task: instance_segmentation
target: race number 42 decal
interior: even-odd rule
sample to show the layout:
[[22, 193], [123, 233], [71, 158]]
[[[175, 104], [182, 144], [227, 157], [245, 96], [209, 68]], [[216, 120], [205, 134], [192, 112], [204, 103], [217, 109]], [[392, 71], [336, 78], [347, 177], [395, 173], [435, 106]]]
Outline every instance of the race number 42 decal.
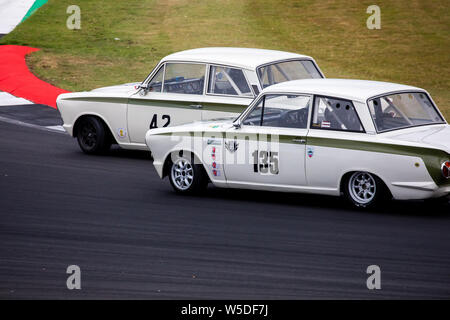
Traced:
[[[150, 129], [158, 128], [157, 122], [157, 118], [158, 118], [157, 114], [154, 114], [151, 121], [149, 128]], [[162, 127], [166, 127], [170, 124], [170, 120], [171, 120], [169, 115], [162, 115], [162, 120], [164, 121], [165, 119], [165, 122]]]
[[274, 174], [274, 175], [279, 173], [279, 169], [278, 152], [261, 151], [255, 150], [252, 154], [254, 160], [254, 164], [253, 168], [255, 173], [268, 174]]

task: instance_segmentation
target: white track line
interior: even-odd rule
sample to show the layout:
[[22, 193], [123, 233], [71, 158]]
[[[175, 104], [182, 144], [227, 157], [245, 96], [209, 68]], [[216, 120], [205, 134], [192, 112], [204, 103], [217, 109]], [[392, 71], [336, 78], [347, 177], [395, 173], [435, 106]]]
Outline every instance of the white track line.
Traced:
[[0, 34], [7, 34], [13, 30], [22, 20], [35, 1], [36, 0], [0, 0]]
[[34, 104], [34, 103], [28, 100], [22, 98], [16, 97], [6, 92], [1, 92], [0, 90], [0, 107], [3, 106], [22, 105], [27, 105]]
[[7, 118], [0, 116], [0, 121], [2, 121], [8, 123], [22, 126], [36, 129], [44, 131], [53, 132], [63, 134], [67, 134], [63, 127], [61, 126], [41, 126], [33, 124], [23, 122], [18, 120]]
[[48, 126], [44, 127], [46, 128], [53, 131], [58, 131], [66, 133], [64, 132], [66, 132], [63, 126], [59, 125], [54, 125], [56, 126]]

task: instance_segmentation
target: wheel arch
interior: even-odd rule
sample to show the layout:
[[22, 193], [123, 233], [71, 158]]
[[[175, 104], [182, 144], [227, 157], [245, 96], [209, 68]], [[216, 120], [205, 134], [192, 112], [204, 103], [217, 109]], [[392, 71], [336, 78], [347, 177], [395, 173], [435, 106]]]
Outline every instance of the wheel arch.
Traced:
[[118, 143], [109, 124], [101, 115], [94, 113], [84, 113], [79, 115], [76, 119], [74, 123], [72, 134], [72, 137], [76, 138], [80, 123], [81, 123], [83, 119], [85, 119], [89, 117], [98, 118], [96, 119], [100, 120], [107, 130], [107, 133], [112, 142], [116, 144]]
[[358, 172], [367, 172], [379, 179], [383, 184], [384, 187], [387, 192], [388, 190], [389, 196], [393, 197], [392, 196], [392, 192], [385, 179], [383, 176], [366, 169], [352, 169], [347, 171], [341, 175], [338, 186], [339, 188], [339, 192], [342, 194], [344, 191], [345, 185], [348, 180], [353, 173]]
[[162, 173], [162, 178], [167, 177], [170, 171], [171, 155], [174, 153], [187, 152], [193, 155], [194, 157], [194, 162], [198, 164], [201, 164], [204, 171], [208, 177], [211, 182], [211, 178], [208, 172], [205, 167], [204, 163], [199, 159], [201, 159], [196, 152], [190, 149], [184, 148], [177, 148], [167, 152], [167, 153], [164, 158]]

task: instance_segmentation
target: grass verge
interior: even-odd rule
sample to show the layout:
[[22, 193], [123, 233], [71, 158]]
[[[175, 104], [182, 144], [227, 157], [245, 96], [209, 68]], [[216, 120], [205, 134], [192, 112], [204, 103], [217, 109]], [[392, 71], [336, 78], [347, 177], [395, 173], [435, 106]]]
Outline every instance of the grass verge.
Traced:
[[27, 61], [34, 74], [53, 84], [72, 91], [88, 90], [96, 87], [141, 80], [149, 73], [158, 60], [169, 53], [190, 48], [209, 46], [236, 46], [278, 49], [311, 55], [315, 58], [327, 77], [352, 78], [397, 82], [425, 88], [430, 92], [447, 119], [450, 119], [450, 54], [450, 15], [446, 14], [449, 1], [400, 0], [392, 1], [380, 0], [376, 3], [381, 9], [381, 30], [370, 30], [366, 29], [367, 8], [374, 1], [356, 0], [298, 1], [256, 0], [141, 0], [117, 1], [99, 0], [95, 1], [78, 0], [77, 4], [81, 9], [81, 30], [69, 30], [66, 26], [67, 15], [66, 10], [74, 1], [51, 0], [11, 33], [0, 40], [0, 44], [16, 44], [37, 47], [43, 50], [28, 57]]

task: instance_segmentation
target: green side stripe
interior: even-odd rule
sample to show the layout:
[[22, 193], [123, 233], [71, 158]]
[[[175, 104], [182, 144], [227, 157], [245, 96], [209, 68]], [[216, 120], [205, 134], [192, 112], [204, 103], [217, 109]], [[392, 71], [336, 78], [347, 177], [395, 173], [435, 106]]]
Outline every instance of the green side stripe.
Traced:
[[[256, 141], [263, 140], [259, 138], [262, 137], [268, 142], [272, 142], [272, 137], [278, 137], [274, 139], [273, 138], [273, 142], [288, 143], [296, 144], [298, 143], [291, 141], [295, 138], [300, 138], [300, 136], [286, 135], [275, 135], [257, 134], [259, 133], [252, 134], [248, 134], [234, 133], [232, 134], [228, 133], [227, 138], [232, 139], [236, 138], [237, 139], [242, 139], [250, 141]], [[202, 137], [213, 138], [225, 138], [225, 133], [221, 131], [209, 131], [201, 133]], [[156, 135], [173, 136], [189, 136], [193, 137], [195, 132], [177, 132], [171, 133], [160, 133]], [[198, 136], [199, 134], [197, 131], [196, 133]]]
[[149, 108], [153, 106], [171, 108], [190, 108], [189, 105], [200, 104], [195, 102], [178, 101], [156, 100], [152, 100], [140, 99], [130, 98], [128, 101], [129, 104], [140, 106], [148, 106]]
[[[64, 99], [67, 100], [83, 101], [92, 102], [117, 103], [121, 103], [140, 106], [147, 106], [150, 108], [153, 106], [157, 107], [174, 108], [188, 109], [192, 110], [207, 111], [217, 111], [235, 113], [240, 113], [248, 107], [244, 105], [221, 104], [217, 103], [207, 103], [179, 101], [155, 100], [150, 100], [130, 98], [120, 97], [69, 97]], [[200, 109], [194, 109], [190, 106], [197, 104], [200, 104], [204, 107]]]
[[69, 98], [64, 98], [64, 100], [80, 101], [91, 102], [95, 102], [114, 103], [121, 103], [125, 104], [128, 102], [128, 98], [118, 97], [88, 97], [84, 98], [80, 97], [67, 97]]
[[151, 107], [153, 105], [158, 107], [177, 108], [187, 108], [192, 109], [191, 105], [201, 104], [203, 108], [197, 110], [210, 111], [218, 111], [234, 113], [240, 113], [246, 109], [248, 105], [237, 105], [220, 103], [198, 102], [175, 101], [148, 99], [143, 99], [129, 98], [129, 104], [136, 105], [140, 105], [147, 106]]
[[441, 166], [443, 162], [450, 159], [450, 154], [438, 149], [393, 144], [370, 142], [350, 140], [325, 138], [311, 137], [307, 137], [307, 145], [329, 147], [343, 149], [356, 150], [392, 154], [408, 156], [420, 157], [423, 161], [430, 175], [438, 186], [450, 186], [450, 180], [443, 177], [441, 171]]
[[[400, 155], [418, 157], [422, 159], [430, 175], [436, 184], [441, 187], [446, 186], [450, 186], [450, 180], [443, 177], [441, 171], [442, 162], [450, 160], [450, 154], [438, 149], [382, 143], [340, 139], [312, 137], [307, 137], [307, 145], [314, 146], [353, 150], [358, 150], [372, 152]], [[238, 133], [226, 137], [240, 139], [257, 140], [260, 136], [257, 134], [251, 135]], [[280, 143], [296, 143], [291, 140], [300, 137], [292, 135], [279, 135], [278, 138]], [[218, 137], [225, 138], [225, 132], [207, 131], [209, 132], [202, 132], [202, 136], [211, 137]], [[194, 136], [194, 132], [178, 132], [174, 133], [162, 133], [158, 135], [175, 136]], [[269, 134], [266, 140], [271, 141]]]

